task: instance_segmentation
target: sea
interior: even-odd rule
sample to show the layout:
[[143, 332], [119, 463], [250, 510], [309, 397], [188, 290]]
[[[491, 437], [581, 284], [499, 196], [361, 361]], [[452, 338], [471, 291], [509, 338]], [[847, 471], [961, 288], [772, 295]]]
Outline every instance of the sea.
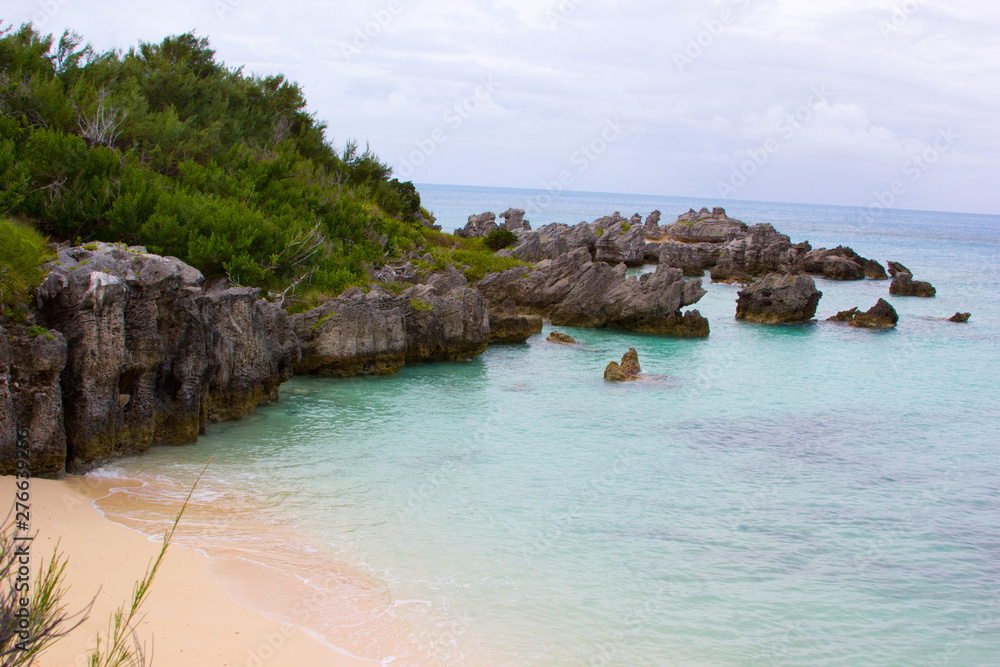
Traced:
[[[532, 225], [661, 211], [664, 225], [691, 208], [719, 206], [748, 224], [765, 223], [816, 248], [848, 245], [864, 257], [901, 262], [938, 289], [935, 299], [890, 296], [888, 281], [815, 281], [823, 294], [814, 323], [793, 325], [754, 325], [734, 319], [738, 286], [704, 282], [708, 294], [695, 306], [711, 323], [708, 339], [686, 340], [613, 330], [557, 327], [579, 341], [572, 347], [545, 342], [552, 325], [523, 344], [493, 346], [471, 362], [408, 365], [396, 375], [340, 379], [296, 378], [281, 387], [281, 400], [238, 422], [214, 424], [196, 445], [157, 448], [91, 474], [143, 482], [96, 502], [104, 515], [156, 538], [173, 517], [192, 482], [212, 457], [176, 539], [211, 556], [210, 572], [235, 600], [351, 653], [385, 665], [914, 666], [1000, 666], [1000, 216], [655, 196], [421, 185], [421, 198], [447, 232], [464, 225], [468, 215], [523, 207]], [[872, 307], [881, 296], [901, 315], [895, 330], [861, 330], [824, 320], [841, 310]], [[631, 347], [637, 349], [645, 380], [623, 384], [604, 383], [602, 370]], [[957, 311], [973, 314], [966, 325], [946, 320]]]

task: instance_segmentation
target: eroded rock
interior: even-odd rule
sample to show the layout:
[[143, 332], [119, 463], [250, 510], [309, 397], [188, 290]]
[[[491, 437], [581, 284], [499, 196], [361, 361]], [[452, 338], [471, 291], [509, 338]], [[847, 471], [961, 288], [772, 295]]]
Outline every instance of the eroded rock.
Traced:
[[752, 285], [740, 291], [738, 295], [736, 319], [762, 323], [787, 323], [808, 321], [813, 317], [822, 294], [816, 287], [813, 278], [804, 275], [769, 274]]

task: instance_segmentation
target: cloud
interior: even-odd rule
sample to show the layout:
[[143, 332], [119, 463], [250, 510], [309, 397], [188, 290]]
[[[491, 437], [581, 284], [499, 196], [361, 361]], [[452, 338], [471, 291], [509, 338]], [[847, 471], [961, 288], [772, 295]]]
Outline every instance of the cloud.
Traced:
[[[283, 72], [304, 86], [312, 110], [328, 122], [335, 141], [356, 137], [397, 166], [486, 75], [498, 81], [497, 91], [446, 138], [412, 176], [417, 181], [541, 188], [612, 117], [631, 128], [574, 182], [577, 189], [712, 197], [738, 158], [778, 133], [777, 124], [807, 101], [812, 87], [825, 85], [831, 95], [740, 191], [741, 197], [867, 205], [872, 193], [943, 128], [953, 127], [963, 137], [899, 205], [997, 213], [1000, 199], [994, 184], [1000, 175], [1000, 129], [994, 118], [1000, 95], [1000, 6], [976, 0], [937, 3], [930, 0], [846, 0], [836, 3], [804, 3], [799, 0], [731, 0], [662, 2], [649, 0], [376, 0], [275, 5], [258, 0], [182, 0], [165, 5], [151, 2], [48, 0], [59, 7], [44, 28], [56, 32], [69, 25], [101, 48], [117, 48], [191, 29], [209, 37], [225, 62], [263, 73]], [[17, 1], [4, 12], [9, 23], [30, 20], [42, 4]], [[691, 60], [680, 68], [678, 54]]]

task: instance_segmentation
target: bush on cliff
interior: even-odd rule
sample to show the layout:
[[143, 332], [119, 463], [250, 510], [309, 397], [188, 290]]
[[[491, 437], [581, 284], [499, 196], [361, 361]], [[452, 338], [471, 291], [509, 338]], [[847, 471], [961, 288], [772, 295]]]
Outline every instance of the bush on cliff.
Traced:
[[47, 239], [29, 225], [5, 218], [0, 218], [0, 316], [22, 322], [30, 303], [33, 289], [39, 285], [44, 278], [42, 266], [52, 254], [47, 246]]
[[0, 213], [20, 216], [56, 238], [73, 241], [98, 240], [143, 245], [153, 252], [180, 257], [210, 276], [227, 276], [241, 284], [279, 290], [306, 276], [313, 287], [334, 291], [365, 279], [364, 264], [380, 265], [386, 257], [411, 248], [419, 238], [420, 197], [411, 183], [391, 179], [391, 168], [353, 141], [338, 152], [326, 138], [326, 126], [307, 111], [301, 88], [282, 76], [247, 75], [218, 61], [207, 40], [191, 33], [167, 38], [158, 44], [142, 43], [126, 52], [96, 53], [71, 31], [56, 40], [26, 25], [17, 30], [0, 30]]
[[471, 282], [479, 281], [489, 273], [498, 272], [519, 266], [527, 266], [524, 262], [515, 258], [495, 257], [492, 250], [487, 246], [484, 237], [466, 238], [449, 235], [424, 228], [422, 232], [427, 250], [433, 258], [432, 262], [422, 261], [416, 262], [418, 268], [428, 272], [444, 269], [449, 263], [461, 269], [467, 279]]
[[490, 250], [497, 251], [509, 247], [517, 242], [519, 237], [513, 232], [504, 228], [498, 228], [488, 233], [484, 238], [484, 243]]

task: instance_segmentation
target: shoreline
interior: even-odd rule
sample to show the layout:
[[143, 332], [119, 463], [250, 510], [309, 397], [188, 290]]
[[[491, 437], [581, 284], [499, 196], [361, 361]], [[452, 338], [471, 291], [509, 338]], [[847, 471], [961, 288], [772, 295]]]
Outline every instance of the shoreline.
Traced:
[[[236, 600], [211, 573], [214, 559], [199, 548], [173, 542], [151, 587], [151, 594], [139, 613], [145, 616], [137, 626], [139, 636], [158, 664], [183, 664], [192, 667], [230, 665], [289, 667], [323, 665], [359, 667], [384, 664], [382, 659], [363, 658], [314, 636], [307, 628], [273, 618]], [[129, 600], [134, 586], [159, 550], [162, 543], [106, 517], [96, 504], [124, 488], [135, 488], [143, 483], [132, 480], [70, 476], [63, 480], [31, 479], [32, 532], [38, 532], [32, 550], [32, 577], [48, 562], [56, 545], [67, 561], [65, 572], [66, 610], [71, 614], [85, 608], [92, 598], [95, 603], [85, 623], [53, 645], [37, 660], [40, 667], [67, 667], [85, 663], [97, 632], [106, 635], [110, 616], [119, 605]], [[0, 482], [0, 492], [13, 499], [15, 478], [5, 475]], [[418, 664], [405, 661], [396, 664]]]

